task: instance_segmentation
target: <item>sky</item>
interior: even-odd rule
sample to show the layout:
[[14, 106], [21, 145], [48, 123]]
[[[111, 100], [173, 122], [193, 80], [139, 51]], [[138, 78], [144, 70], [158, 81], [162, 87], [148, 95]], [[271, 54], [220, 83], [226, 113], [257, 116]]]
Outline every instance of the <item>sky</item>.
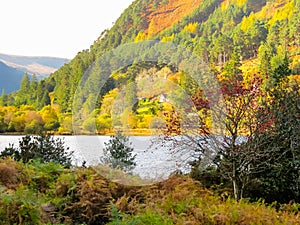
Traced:
[[49, 56], [67, 58], [72, 59], [78, 52], [89, 48], [100, 35], [103, 30], [111, 27], [124, 10], [134, 1], [132, 0], [1, 0], [0, 9], [0, 53], [29, 56]]

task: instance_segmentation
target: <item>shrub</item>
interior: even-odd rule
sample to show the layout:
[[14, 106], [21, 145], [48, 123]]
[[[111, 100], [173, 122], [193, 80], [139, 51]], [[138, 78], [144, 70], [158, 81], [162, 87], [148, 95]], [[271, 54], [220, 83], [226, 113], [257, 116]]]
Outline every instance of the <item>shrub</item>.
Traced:
[[37, 197], [36, 193], [21, 186], [15, 191], [11, 192], [6, 191], [0, 189], [0, 224], [18, 224], [22, 225], [29, 224], [41, 224], [40, 219], [41, 212], [39, 206], [42, 203], [40, 198]]
[[70, 149], [64, 146], [64, 142], [59, 138], [55, 139], [53, 136], [41, 134], [41, 135], [35, 137], [26, 135], [19, 142], [19, 148], [15, 148], [12, 144], [2, 152], [1, 151], [0, 157], [5, 157], [9, 156], [18, 161], [22, 161], [26, 163], [33, 159], [39, 159], [42, 163], [53, 162], [58, 163], [66, 167], [71, 167], [71, 160], [73, 153], [72, 151], [67, 151]]
[[83, 173], [79, 172], [77, 180], [77, 184], [73, 191], [72, 195], [74, 195], [72, 201], [67, 204], [63, 210], [63, 215], [66, 220], [76, 221], [76, 223], [95, 224], [105, 224], [108, 220], [108, 213], [109, 203], [112, 199], [112, 195], [110, 189], [109, 182], [105, 179], [97, 174], [93, 170], [86, 169]]
[[111, 136], [111, 138], [108, 143], [105, 143], [105, 147], [103, 151], [104, 155], [101, 159], [102, 163], [106, 165], [108, 165], [112, 168], [116, 169], [120, 169], [126, 172], [130, 172], [136, 165], [135, 160], [136, 155], [133, 155], [132, 153], [134, 149], [131, 146], [131, 142], [130, 144], [129, 139], [127, 136], [123, 136], [120, 131], [117, 131], [116, 135], [115, 136]]
[[21, 170], [23, 169], [21, 164], [19, 164], [11, 159], [7, 159], [5, 160], [0, 160], [0, 185], [4, 185], [8, 188], [14, 189], [18, 187], [20, 184], [21, 183], [27, 183], [28, 178], [27, 175]]
[[[32, 189], [37, 191], [41, 193], [45, 193], [56, 186], [56, 183], [55, 183], [60, 176], [62, 174], [65, 172], [61, 165], [58, 164], [53, 162], [46, 163], [41, 163], [37, 160], [33, 160], [28, 164], [26, 165], [27, 171], [31, 176], [30, 179], [29, 187]], [[54, 189], [53, 192], [55, 192]]]

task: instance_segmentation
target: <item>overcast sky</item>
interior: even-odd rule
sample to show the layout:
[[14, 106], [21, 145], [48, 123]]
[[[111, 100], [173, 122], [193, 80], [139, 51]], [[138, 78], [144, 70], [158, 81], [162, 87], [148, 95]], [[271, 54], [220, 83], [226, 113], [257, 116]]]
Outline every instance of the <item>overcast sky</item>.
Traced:
[[110, 28], [123, 11], [130, 5], [133, 0], [1, 0], [0, 9], [0, 53], [19, 55], [36, 56], [51, 56], [62, 57], [71, 59], [80, 51], [84, 49], [88, 49], [99, 36], [104, 29]]

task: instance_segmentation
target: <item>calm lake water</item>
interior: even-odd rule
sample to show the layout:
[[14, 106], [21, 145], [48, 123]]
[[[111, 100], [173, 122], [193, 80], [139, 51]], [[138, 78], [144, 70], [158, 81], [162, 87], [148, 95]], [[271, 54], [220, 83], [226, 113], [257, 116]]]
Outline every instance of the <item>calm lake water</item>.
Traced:
[[[131, 141], [134, 148], [134, 152], [136, 155], [136, 161], [137, 165], [133, 172], [133, 173], [145, 178], [164, 178], [169, 176], [173, 172], [179, 169], [178, 164], [174, 158], [174, 156], [162, 148], [158, 149], [149, 149], [151, 142], [152, 137], [148, 136], [136, 136], [130, 137], [130, 141]], [[70, 150], [74, 151], [74, 157], [73, 161], [74, 165], [81, 166], [83, 161], [87, 161], [87, 165], [95, 165], [100, 163], [99, 159], [103, 154], [104, 142], [108, 142], [110, 136], [55, 136], [64, 140], [66, 146], [70, 148]], [[0, 135], [0, 151], [1, 151], [10, 144], [14, 144], [14, 146], [18, 146], [19, 140], [21, 140], [22, 136], [4, 135]]]

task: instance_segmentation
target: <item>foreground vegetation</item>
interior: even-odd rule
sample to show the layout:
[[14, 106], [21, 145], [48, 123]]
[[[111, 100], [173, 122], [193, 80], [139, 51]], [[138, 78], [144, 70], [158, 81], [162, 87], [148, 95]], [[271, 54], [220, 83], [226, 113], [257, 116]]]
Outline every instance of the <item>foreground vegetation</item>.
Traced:
[[131, 187], [118, 184], [103, 178], [93, 167], [66, 169], [55, 163], [47, 163], [43, 164], [34, 160], [26, 164], [8, 159], [0, 159], [0, 224], [7, 224], [278, 224], [300, 224], [299, 204], [282, 205], [277, 209], [272, 205], [267, 206], [261, 201], [250, 203], [245, 200], [237, 202], [230, 197], [230, 192], [226, 190], [216, 193], [203, 187], [200, 183], [186, 176], [174, 175], [167, 180], [153, 185], [141, 187]]

